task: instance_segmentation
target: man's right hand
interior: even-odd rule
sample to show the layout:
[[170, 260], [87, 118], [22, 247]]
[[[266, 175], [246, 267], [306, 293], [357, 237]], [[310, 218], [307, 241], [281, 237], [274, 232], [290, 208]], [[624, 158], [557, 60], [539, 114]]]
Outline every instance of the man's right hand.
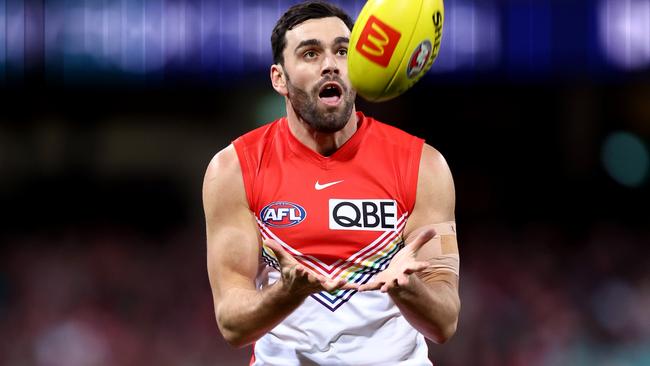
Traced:
[[301, 264], [277, 242], [271, 239], [264, 240], [264, 245], [273, 251], [280, 265], [281, 278], [280, 280], [284, 290], [291, 295], [307, 297], [311, 294], [323, 291], [332, 292], [338, 290], [347, 290], [349, 289], [358, 290], [358, 285], [348, 282], [342, 278], [336, 279], [331, 279], [316, 273], [307, 268]]

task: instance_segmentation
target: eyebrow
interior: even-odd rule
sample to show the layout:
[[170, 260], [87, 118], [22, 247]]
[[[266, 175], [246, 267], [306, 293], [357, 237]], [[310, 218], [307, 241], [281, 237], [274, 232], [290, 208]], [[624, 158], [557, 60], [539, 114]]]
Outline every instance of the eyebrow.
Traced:
[[[322, 47], [322, 43], [319, 40], [315, 39], [308, 39], [300, 42], [295, 49], [295, 51], [296, 51], [303, 47], [308, 46], [315, 46]], [[338, 37], [334, 39], [334, 44], [349, 43], [349, 38], [347, 37]]]
[[349, 38], [347, 37], [336, 37], [334, 41], [335, 44], [344, 43], [349, 43]]
[[317, 46], [321, 47], [323, 45], [322, 44], [319, 40], [315, 39], [308, 39], [300, 42], [295, 49], [295, 51], [296, 51], [301, 48], [307, 46]]

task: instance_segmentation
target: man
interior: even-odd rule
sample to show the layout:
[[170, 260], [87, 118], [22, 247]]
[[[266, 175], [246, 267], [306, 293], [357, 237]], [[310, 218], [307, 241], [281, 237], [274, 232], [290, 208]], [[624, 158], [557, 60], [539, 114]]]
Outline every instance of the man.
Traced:
[[228, 343], [238, 347], [254, 343], [253, 365], [430, 365], [425, 337], [442, 344], [455, 332], [460, 305], [458, 294], [458, 255], [454, 217], [455, 196], [451, 174], [443, 157], [423, 141], [355, 111], [355, 95], [347, 75], [347, 50], [352, 21], [343, 11], [329, 4], [313, 1], [293, 6], [279, 20], [271, 36], [275, 62], [269, 71], [273, 88], [286, 99], [286, 117], [244, 135], [216, 155], [207, 168], [203, 190], [207, 230], [208, 268], [218, 326]]

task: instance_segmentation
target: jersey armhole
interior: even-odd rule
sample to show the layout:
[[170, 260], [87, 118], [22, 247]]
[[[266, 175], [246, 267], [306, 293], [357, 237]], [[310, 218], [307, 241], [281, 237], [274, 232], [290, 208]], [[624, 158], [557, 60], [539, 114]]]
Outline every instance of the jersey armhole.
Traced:
[[420, 163], [424, 144], [424, 140], [414, 136], [409, 151], [410, 152], [407, 166], [405, 186], [406, 190], [407, 208], [410, 215], [413, 211], [416, 202]]
[[237, 154], [242, 173], [242, 177], [243, 179], [246, 196], [249, 208], [252, 212], [254, 210], [253, 185], [253, 176], [252, 172], [254, 171], [252, 163], [249, 158], [249, 153], [247, 152], [247, 148], [241, 137], [233, 141], [233, 145]]

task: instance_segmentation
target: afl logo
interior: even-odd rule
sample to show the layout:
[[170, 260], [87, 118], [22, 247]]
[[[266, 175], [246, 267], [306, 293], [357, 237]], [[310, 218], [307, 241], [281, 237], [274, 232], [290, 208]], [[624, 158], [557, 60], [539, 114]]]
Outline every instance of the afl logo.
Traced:
[[430, 57], [432, 49], [432, 46], [429, 40], [425, 40], [420, 43], [413, 53], [410, 59], [407, 70], [407, 76], [410, 78], [417, 76], [425, 67]]
[[298, 224], [304, 220], [306, 216], [306, 212], [304, 208], [294, 203], [279, 201], [277, 202], [273, 202], [264, 207], [260, 212], [260, 219], [267, 225], [273, 227], [282, 228], [294, 226]]

